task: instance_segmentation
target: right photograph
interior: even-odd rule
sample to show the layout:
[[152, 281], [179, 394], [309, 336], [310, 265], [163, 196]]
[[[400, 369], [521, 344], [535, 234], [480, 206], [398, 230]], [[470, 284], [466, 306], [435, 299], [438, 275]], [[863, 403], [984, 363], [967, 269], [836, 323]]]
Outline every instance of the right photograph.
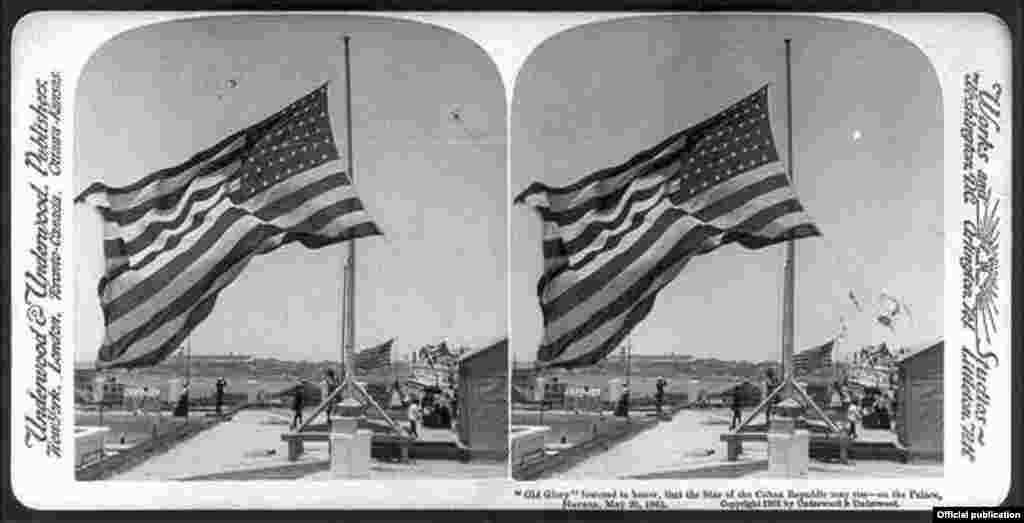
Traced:
[[511, 110], [509, 331], [512, 359], [509, 461], [514, 479], [665, 479], [786, 478], [861, 479], [942, 477], [943, 471], [943, 235], [942, 104], [939, 82], [925, 54], [899, 34], [865, 24], [813, 17], [757, 15], [642, 16], [578, 27], [552, 37], [536, 48], [518, 73]]

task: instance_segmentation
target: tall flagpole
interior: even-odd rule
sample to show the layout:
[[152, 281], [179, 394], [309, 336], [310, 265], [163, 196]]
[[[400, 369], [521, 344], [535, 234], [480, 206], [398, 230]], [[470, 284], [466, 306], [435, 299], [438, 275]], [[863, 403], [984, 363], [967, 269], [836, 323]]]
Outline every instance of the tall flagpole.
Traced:
[[[784, 268], [783, 303], [782, 344], [782, 356], [781, 363], [784, 383], [793, 377], [794, 332], [795, 328], [795, 241], [791, 239], [786, 243], [786, 260]], [[795, 179], [793, 157], [792, 82], [791, 75], [791, 40], [787, 38], [785, 42], [786, 74], [787, 102], [787, 163], [790, 184], [795, 187]]]
[[[356, 242], [353, 238], [349, 243], [348, 271], [347, 275], [348, 281], [346, 288], [348, 294], [346, 311], [347, 333], [346, 343], [343, 347], [343, 362], [346, 376], [350, 379], [354, 379], [354, 355], [356, 335], [355, 306], [356, 284]], [[344, 45], [346, 92], [346, 127], [347, 167], [350, 183], [354, 184], [353, 147], [352, 142], [352, 110], [350, 52], [350, 37], [346, 35], [343, 39]]]
[[[813, 399], [800, 387], [796, 385], [793, 365], [794, 347], [795, 285], [795, 241], [791, 238], [787, 243], [783, 288], [782, 349], [782, 370], [781, 383], [764, 398], [758, 406], [732, 433], [740, 433], [760, 412], [770, 412], [771, 406], [777, 399], [800, 398], [828, 427], [831, 432], [838, 433], [840, 429], [832, 421], [815, 403]], [[790, 183], [795, 189], [793, 159], [792, 89], [791, 66], [791, 40], [787, 38], [785, 44], [787, 103], [787, 165]], [[846, 440], [840, 440], [840, 460], [846, 462]]]

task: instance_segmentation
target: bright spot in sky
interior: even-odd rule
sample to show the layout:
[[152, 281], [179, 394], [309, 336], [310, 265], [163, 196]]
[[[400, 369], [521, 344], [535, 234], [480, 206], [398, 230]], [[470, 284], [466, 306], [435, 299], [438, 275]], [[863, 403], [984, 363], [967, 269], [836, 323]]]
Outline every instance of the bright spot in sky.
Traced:
[[859, 130], [855, 130], [852, 135], [853, 140], [856, 141], [860, 139], [861, 137], [861, 133]]

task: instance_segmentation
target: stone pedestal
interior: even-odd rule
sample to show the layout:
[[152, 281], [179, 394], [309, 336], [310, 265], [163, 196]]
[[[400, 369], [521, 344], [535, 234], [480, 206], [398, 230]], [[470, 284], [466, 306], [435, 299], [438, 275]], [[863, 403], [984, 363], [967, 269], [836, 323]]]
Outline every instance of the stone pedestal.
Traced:
[[354, 418], [340, 418], [332, 421], [332, 430], [329, 439], [331, 449], [330, 466], [330, 477], [334, 479], [356, 479], [369, 477], [371, 454], [372, 430], [360, 430], [356, 428], [358, 420]]
[[769, 432], [768, 439], [769, 472], [772, 476], [790, 478], [801, 478], [807, 476], [809, 467], [809, 444], [810, 436], [807, 430], [799, 430], [792, 432]]
[[329, 438], [333, 449], [330, 464], [330, 478], [335, 479], [369, 479], [370, 465], [370, 448], [372, 436], [372, 431], [366, 430], [358, 430], [354, 434], [332, 433]]
[[809, 451], [810, 433], [806, 430], [798, 430], [793, 434], [794, 442], [791, 448], [792, 454], [790, 473], [790, 477], [799, 478], [807, 477], [809, 469]]
[[790, 447], [793, 443], [793, 435], [788, 433], [775, 431], [767, 433], [768, 443], [768, 469], [771, 476], [784, 477], [788, 476], [788, 465], [787, 460], [790, 455]]

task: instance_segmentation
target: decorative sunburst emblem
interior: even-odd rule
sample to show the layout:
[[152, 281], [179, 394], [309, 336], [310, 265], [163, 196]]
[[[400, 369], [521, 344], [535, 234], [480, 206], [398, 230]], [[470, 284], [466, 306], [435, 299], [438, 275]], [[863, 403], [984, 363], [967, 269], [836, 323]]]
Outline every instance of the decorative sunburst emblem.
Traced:
[[991, 338], [997, 331], [995, 323], [995, 318], [999, 311], [996, 302], [998, 297], [999, 253], [999, 217], [997, 216], [999, 201], [992, 199], [991, 188], [987, 188], [983, 198], [979, 198], [977, 206], [978, 213], [976, 226], [978, 250], [976, 252], [976, 260], [975, 279], [978, 283], [975, 298], [975, 310], [980, 320], [981, 326], [985, 336], [986, 343], [991, 344]]

